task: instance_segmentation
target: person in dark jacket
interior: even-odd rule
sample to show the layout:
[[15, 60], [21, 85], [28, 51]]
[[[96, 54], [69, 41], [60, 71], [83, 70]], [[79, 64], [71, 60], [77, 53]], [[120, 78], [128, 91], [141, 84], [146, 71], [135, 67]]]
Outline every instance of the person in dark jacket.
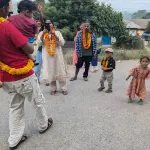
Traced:
[[111, 48], [107, 48], [105, 51], [106, 55], [103, 59], [101, 63], [102, 69], [103, 70], [101, 80], [100, 78], [100, 83], [101, 87], [97, 90], [100, 92], [105, 89], [104, 83], [107, 79], [108, 85], [108, 91], [107, 89], [106, 93], [112, 93], [112, 89], [113, 75], [113, 71], [115, 68], [115, 60], [113, 58], [113, 49]]

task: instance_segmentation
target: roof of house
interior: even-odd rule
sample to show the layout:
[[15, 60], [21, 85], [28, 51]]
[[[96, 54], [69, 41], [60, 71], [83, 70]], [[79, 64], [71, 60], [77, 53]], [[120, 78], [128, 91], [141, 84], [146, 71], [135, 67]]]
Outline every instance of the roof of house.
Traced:
[[148, 22], [150, 22], [150, 19], [136, 19], [132, 21], [135, 23], [143, 29], [146, 29]]
[[125, 24], [126, 24], [126, 28], [129, 29], [142, 29], [142, 27], [141, 27], [132, 21], [128, 20], [124, 20]]

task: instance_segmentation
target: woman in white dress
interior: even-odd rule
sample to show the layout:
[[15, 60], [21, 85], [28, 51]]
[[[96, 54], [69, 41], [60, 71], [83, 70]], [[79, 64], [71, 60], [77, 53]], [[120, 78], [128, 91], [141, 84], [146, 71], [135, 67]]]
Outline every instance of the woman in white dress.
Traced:
[[66, 95], [68, 94], [67, 89], [67, 85], [66, 78], [67, 74], [66, 71], [66, 67], [64, 59], [62, 49], [63, 44], [64, 46], [65, 41], [60, 31], [55, 31], [53, 23], [49, 20], [47, 20], [45, 24], [45, 30], [39, 34], [37, 42], [39, 46], [42, 46], [42, 55], [43, 61], [42, 68], [41, 72], [42, 72], [41, 78], [49, 82], [51, 86], [51, 94], [54, 95], [56, 94], [57, 90], [57, 86], [56, 81], [58, 81], [60, 88], [63, 94]]

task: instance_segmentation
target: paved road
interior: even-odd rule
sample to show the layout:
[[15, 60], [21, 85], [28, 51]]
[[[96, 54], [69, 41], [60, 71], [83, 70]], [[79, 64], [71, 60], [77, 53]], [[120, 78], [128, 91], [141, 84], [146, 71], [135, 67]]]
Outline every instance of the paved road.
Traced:
[[[97, 93], [97, 89], [99, 85], [100, 72], [94, 74], [90, 74], [89, 79], [87, 83], [82, 80], [82, 73], [77, 82], [68, 82], [69, 93], [66, 97], [59, 93], [55, 96], [49, 96], [49, 90], [47, 87], [41, 86], [43, 90], [45, 96], [47, 100], [47, 105], [46, 105], [49, 116], [52, 116], [54, 120], [54, 124], [50, 131], [44, 135], [39, 135], [36, 129], [35, 121], [33, 112], [31, 107], [27, 101], [26, 106], [26, 122], [27, 124], [26, 133], [28, 133], [30, 137], [26, 144], [22, 145], [18, 150], [150, 150], [150, 103], [149, 98], [145, 100], [145, 104], [143, 106], [139, 106], [136, 102], [132, 104], [128, 104], [127, 101], [126, 90], [128, 83], [126, 83], [125, 79], [128, 73], [129, 69], [136, 65], [139, 61], [124, 61], [117, 64], [117, 68], [115, 72], [114, 89], [114, 94]], [[9, 96], [5, 94], [0, 90], [0, 121], [0, 150], [8, 150], [7, 139], [9, 134], [8, 127], [8, 114]], [[148, 89], [150, 89], [149, 81], [148, 83]], [[150, 99], [150, 90], [149, 91], [149, 97]]]

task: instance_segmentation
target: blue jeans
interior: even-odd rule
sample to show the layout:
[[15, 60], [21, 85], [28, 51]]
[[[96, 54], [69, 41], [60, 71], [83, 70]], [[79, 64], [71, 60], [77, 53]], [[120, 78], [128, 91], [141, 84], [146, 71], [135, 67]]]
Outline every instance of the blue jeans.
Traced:
[[38, 49], [36, 56], [36, 62], [40, 64], [39, 65], [34, 67], [34, 71], [37, 76], [38, 80], [40, 81], [41, 65], [42, 65], [42, 51], [39, 51]]

